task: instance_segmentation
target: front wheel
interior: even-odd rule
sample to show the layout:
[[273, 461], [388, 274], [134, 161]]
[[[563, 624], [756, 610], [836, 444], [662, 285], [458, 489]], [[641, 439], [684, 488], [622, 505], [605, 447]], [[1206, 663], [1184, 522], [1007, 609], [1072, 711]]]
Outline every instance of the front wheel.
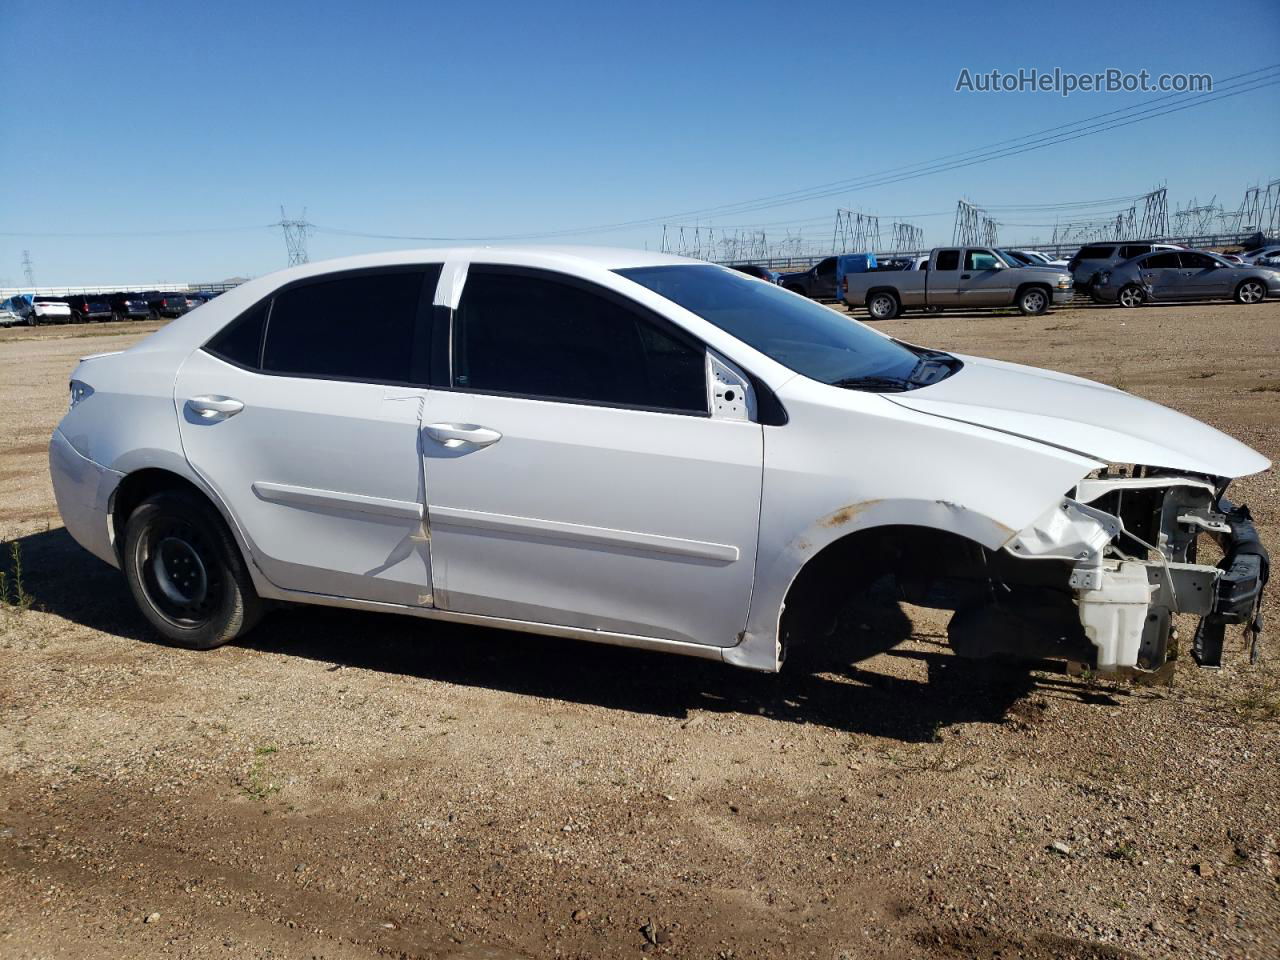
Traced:
[[1236, 289], [1234, 299], [1240, 304], [1254, 304], [1262, 302], [1266, 296], [1266, 286], [1261, 280], [1249, 279], [1242, 282]]
[[130, 591], [144, 616], [169, 644], [202, 651], [225, 644], [251, 629], [264, 612], [235, 543], [220, 516], [198, 495], [183, 491], [163, 491], [143, 501], [130, 515], [125, 532], [123, 564]]
[[897, 298], [891, 293], [883, 292], [872, 295], [867, 302], [867, 310], [873, 320], [890, 320], [897, 316], [901, 308]]
[[1134, 308], [1142, 306], [1146, 299], [1143, 290], [1137, 285], [1130, 284], [1122, 288], [1118, 296], [1118, 302], [1123, 306], [1127, 308]]
[[1049, 295], [1042, 289], [1037, 287], [1026, 290], [1018, 297], [1018, 308], [1023, 315], [1039, 315], [1045, 313], [1049, 305]]

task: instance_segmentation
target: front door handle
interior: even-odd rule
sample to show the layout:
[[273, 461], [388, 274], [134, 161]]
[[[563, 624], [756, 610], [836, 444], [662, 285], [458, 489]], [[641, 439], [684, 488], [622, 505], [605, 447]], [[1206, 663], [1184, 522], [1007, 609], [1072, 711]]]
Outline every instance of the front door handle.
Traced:
[[235, 415], [244, 409], [244, 403], [236, 399], [223, 396], [202, 396], [189, 399], [186, 405], [201, 418], [210, 419], [217, 417], [227, 418]]
[[502, 434], [494, 429], [472, 424], [436, 423], [423, 426], [428, 436], [449, 448], [455, 448], [464, 444], [480, 447], [491, 445], [501, 439]]

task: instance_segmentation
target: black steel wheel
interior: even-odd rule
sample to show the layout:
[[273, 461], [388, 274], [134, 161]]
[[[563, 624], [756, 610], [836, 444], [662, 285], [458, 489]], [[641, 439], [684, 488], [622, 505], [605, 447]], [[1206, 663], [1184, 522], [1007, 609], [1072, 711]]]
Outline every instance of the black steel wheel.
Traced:
[[220, 516], [197, 494], [184, 491], [163, 491], [145, 500], [132, 512], [126, 527], [123, 557], [127, 581], [142, 614], [169, 643], [190, 649], [211, 649], [248, 632], [261, 616], [263, 605], [254, 590], [238, 548]]

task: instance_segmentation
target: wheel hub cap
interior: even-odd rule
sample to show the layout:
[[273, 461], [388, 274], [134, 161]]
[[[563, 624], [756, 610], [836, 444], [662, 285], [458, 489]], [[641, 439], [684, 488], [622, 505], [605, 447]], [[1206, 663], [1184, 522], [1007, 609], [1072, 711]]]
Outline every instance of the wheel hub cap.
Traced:
[[197, 606], [203, 602], [208, 592], [208, 577], [204, 564], [196, 550], [186, 541], [174, 536], [164, 537], [157, 545], [152, 560], [152, 570], [157, 586], [167, 600], [179, 607]]

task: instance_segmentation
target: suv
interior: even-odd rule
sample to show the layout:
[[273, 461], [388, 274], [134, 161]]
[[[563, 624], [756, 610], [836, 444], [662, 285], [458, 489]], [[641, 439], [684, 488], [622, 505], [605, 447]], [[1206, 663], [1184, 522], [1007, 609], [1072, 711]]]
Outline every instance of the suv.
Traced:
[[152, 319], [169, 318], [175, 318], [186, 313], [191, 307], [186, 293], [166, 292], [153, 292], [145, 294]]
[[71, 309], [71, 322], [103, 321], [112, 319], [112, 308], [106, 297], [102, 295], [74, 295], [63, 298]]
[[147, 299], [143, 294], [128, 292], [121, 292], [110, 295], [109, 301], [114, 319], [121, 321], [133, 319], [147, 319], [150, 315], [150, 306]]
[[831, 256], [824, 259], [807, 271], [795, 273], [785, 273], [781, 275], [780, 283], [786, 289], [814, 299], [834, 300], [838, 297], [837, 288], [837, 256]]
[[1183, 249], [1179, 244], [1149, 242], [1119, 242], [1084, 245], [1068, 262], [1066, 269], [1072, 274], [1074, 289], [1078, 292], [1094, 298], [1093, 289], [1097, 279], [1097, 273], [1131, 259], [1154, 251]]

